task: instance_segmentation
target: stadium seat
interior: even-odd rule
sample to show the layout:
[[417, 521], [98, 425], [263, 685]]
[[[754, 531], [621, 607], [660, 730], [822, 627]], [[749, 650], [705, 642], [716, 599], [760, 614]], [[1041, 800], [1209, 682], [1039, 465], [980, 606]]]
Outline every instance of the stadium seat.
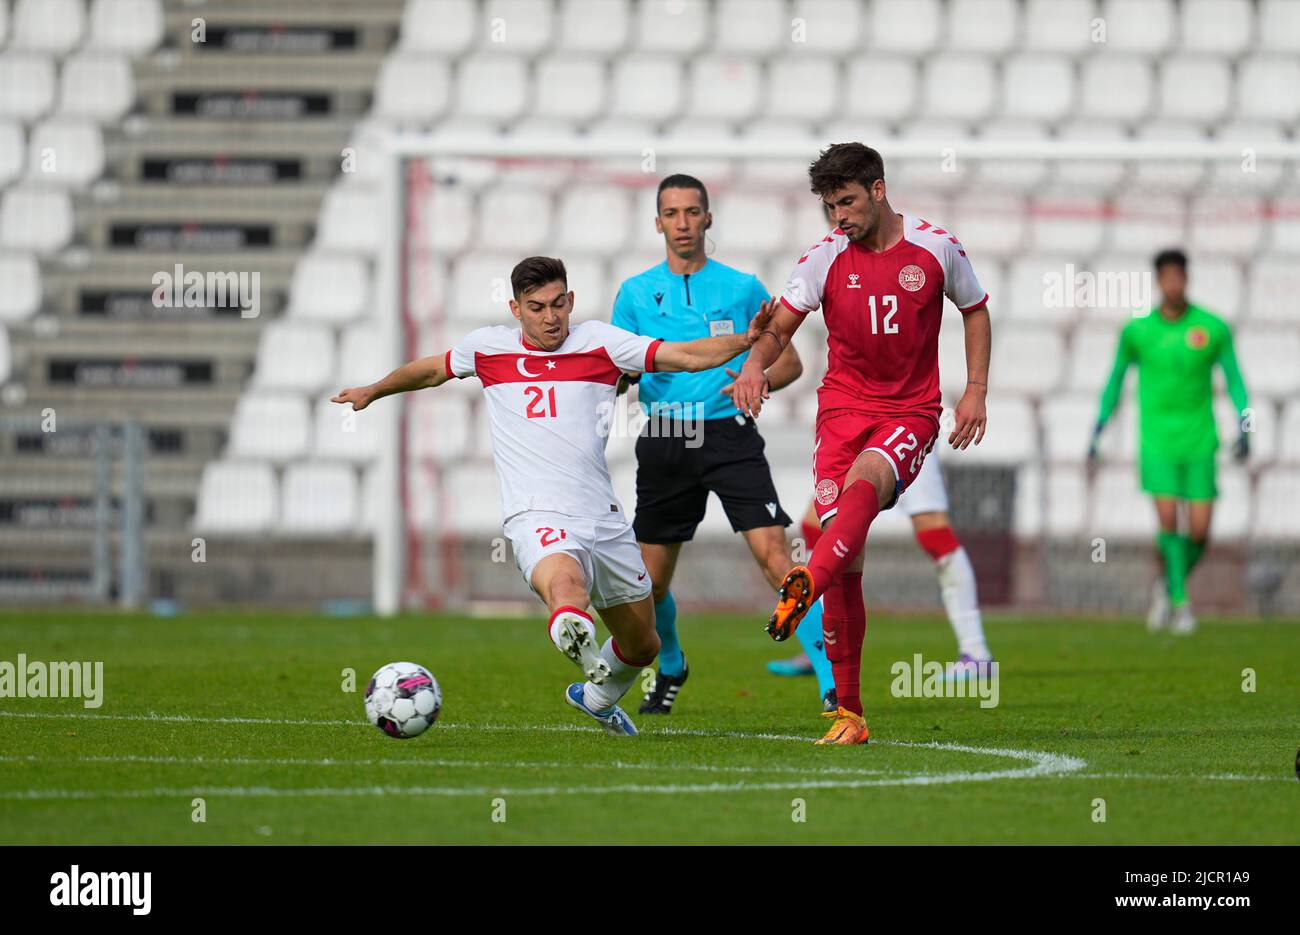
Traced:
[[704, 0], [643, 0], [637, 6], [636, 47], [644, 51], [670, 54], [685, 58], [701, 48], [707, 38], [709, 3]]
[[408, 437], [408, 450], [413, 457], [430, 460], [439, 464], [450, 464], [464, 459], [471, 451], [471, 407], [460, 400], [448, 398], [441, 387], [434, 392], [412, 394], [408, 399], [407, 423]]
[[790, 36], [790, 24], [784, 0], [719, 0], [714, 4], [713, 47], [720, 52], [767, 56], [787, 44]]
[[260, 337], [253, 381], [254, 386], [264, 389], [290, 390], [312, 392], [331, 386], [335, 373], [335, 342], [333, 330], [320, 324], [296, 321], [277, 321], [266, 326]]
[[[1250, 0], [1182, 0], [1181, 46], [1186, 50], [1236, 56], [1244, 51], [1253, 38], [1254, 17]], [[1300, 29], [1300, 21], [1295, 26]]]
[[1083, 256], [1091, 255], [1102, 246], [1106, 225], [1095, 198], [1073, 194], [1067, 189], [1054, 189], [1037, 193], [1034, 202], [1034, 209], [1030, 217], [1028, 228], [1028, 244], [1030, 250], [1045, 253], [1073, 253]]
[[425, 243], [435, 250], [449, 253], [463, 249], [476, 234], [474, 200], [471, 192], [464, 186], [447, 184], [433, 186], [428, 193], [427, 213], [424, 218]]
[[[1256, 466], [1271, 463], [1278, 459], [1280, 434], [1290, 427], [1278, 421], [1277, 409], [1271, 401], [1255, 399], [1249, 408], [1249, 421], [1245, 423], [1250, 445], [1249, 466]], [[1244, 427], [1243, 420], [1227, 395], [1221, 392], [1214, 399], [1215, 420], [1220, 440], [1219, 460], [1226, 461], [1231, 459], [1232, 447]], [[1215, 385], [1222, 388], [1223, 381], [1220, 375], [1215, 373]]]
[[913, 214], [923, 217], [928, 213], [937, 217], [936, 212], [921, 206], [919, 198], [937, 202], [941, 211], [945, 196], [970, 185], [978, 173], [975, 161], [957, 159], [958, 143], [967, 137], [970, 127], [958, 121], [917, 120], [906, 125], [901, 134], [933, 146], [936, 154], [948, 149], [954, 158], [951, 168], [944, 159], [929, 158], [898, 160], [892, 164], [898, 167], [891, 170], [898, 189], [909, 197], [900, 203], [907, 205]]
[[[1110, 226], [1110, 247], [1113, 251], [1153, 255], [1161, 245], [1186, 243], [1187, 234], [1187, 213], [1185, 199], [1174, 195], [1144, 192], [1140, 190], [1129, 189], [1115, 197], [1112, 203]], [[1146, 265], [1125, 268], [1146, 269]]]
[[725, 244], [727, 251], [775, 252], [782, 248], [787, 225], [787, 218], [784, 200], [779, 195], [737, 192], [716, 198], [711, 205], [719, 243]]
[[52, 58], [28, 52], [0, 52], [0, 118], [11, 118], [26, 122], [32, 122], [48, 112], [54, 103], [56, 84], [54, 64]]
[[1251, 265], [1248, 291], [1250, 311], [1248, 319], [1252, 322], [1290, 322], [1293, 326], [1296, 322], [1295, 301], [1300, 292], [1300, 270], [1294, 258], [1275, 254], [1259, 256]]
[[28, 174], [33, 181], [41, 181], [74, 189], [84, 188], [103, 174], [105, 163], [103, 140], [99, 126], [91, 121], [80, 119], [54, 118], [36, 125], [32, 130], [29, 141]]
[[1149, 495], [1140, 490], [1136, 469], [1129, 465], [1105, 465], [1100, 469], [1093, 489], [1092, 506], [1092, 520], [1086, 532], [1124, 540], [1148, 540], [1154, 536], [1157, 527], [1155, 511]]
[[1300, 52], [1300, 7], [1291, 0], [1260, 0], [1258, 37], [1262, 47], [1274, 51], [1295, 53]]
[[322, 202], [316, 244], [317, 249], [373, 254], [379, 247], [381, 213], [378, 209], [378, 190], [358, 184], [346, 186], [334, 186], [326, 194]]
[[1245, 469], [1234, 463], [1220, 464], [1217, 481], [1218, 498], [1215, 503], [1211, 537], [1214, 542], [1234, 542], [1247, 537], [1251, 526], [1251, 507], [1252, 501], [1250, 479]]
[[[1286, 403], [1281, 418], [1275, 431], [1276, 439], [1275, 458], [1280, 463], [1294, 467], [1300, 467], [1300, 400], [1291, 400]], [[1288, 502], [1298, 502], [1294, 500]]]
[[541, 249], [553, 235], [550, 199], [534, 188], [509, 186], [505, 185], [488, 190], [480, 197], [478, 222], [479, 242], [486, 250], [535, 251]]
[[1200, 55], [1181, 55], [1166, 59], [1159, 65], [1159, 81], [1158, 110], [1162, 116], [1171, 119], [1195, 121], [1204, 124], [1214, 123], [1226, 114], [1232, 101], [1232, 82], [1228, 61], [1222, 58]]
[[475, 0], [406, 0], [401, 23], [401, 48], [406, 51], [454, 56], [468, 49], [477, 37], [479, 26]]
[[[827, 119], [837, 113], [842, 74], [836, 61], [802, 56], [787, 56], [773, 59], [767, 63], [768, 77], [762, 111], [766, 117], [784, 122], [793, 121], [815, 122]], [[808, 88], [818, 88], [818, 94], [808, 94]]]
[[158, 47], [163, 42], [165, 27], [162, 0], [92, 0], [89, 13], [89, 30], [88, 47], [124, 53], [129, 55], [140, 56]]
[[519, 116], [528, 102], [530, 89], [527, 65], [525, 60], [517, 56], [491, 52], [485, 52], [465, 58], [458, 65], [456, 79], [456, 102], [455, 113], [459, 116], [507, 122]]
[[35, 50], [60, 55], [66, 54], [79, 44], [84, 36], [86, 7], [84, 0], [16, 0], [13, 13], [12, 44], [14, 48]]
[[[1114, 191], [1126, 175], [1125, 164], [1119, 160], [1089, 160], [1062, 160], [1056, 164], [1053, 181], [1057, 187], [1092, 193], [1100, 197]], [[1123, 125], [1119, 121], [1094, 119], [1068, 120], [1058, 128], [1057, 138], [1066, 141], [1107, 142], [1126, 139], [1128, 135]]]
[[354, 254], [312, 251], [303, 255], [295, 265], [290, 294], [289, 312], [295, 319], [337, 323], [350, 321], [364, 314], [372, 299], [368, 268], [364, 259]]
[[1118, 326], [1091, 324], [1076, 329], [1071, 340], [1068, 385], [1071, 389], [1099, 393], [1111, 370], [1115, 357], [1120, 330]]
[[1053, 121], [1060, 120], [1067, 116], [1074, 101], [1074, 71], [1071, 63], [1059, 56], [1039, 53], [1016, 55], [1005, 61], [1002, 68], [1002, 113], [1003, 117]]
[[554, 5], [552, 0], [485, 0], [483, 14], [485, 29], [482, 34], [482, 47], [494, 49], [503, 49], [512, 55], [532, 55], [546, 48], [551, 44], [554, 25]]
[[[915, 115], [919, 108], [920, 83], [915, 64], [911, 59], [897, 56], [874, 56], [856, 57], [849, 63], [844, 90], [844, 111], [849, 117], [879, 120], [895, 120]], [[888, 93], [881, 93], [881, 88], [889, 88]]]
[[1025, 17], [1024, 46], [1029, 51], [1068, 54], [1081, 54], [1092, 46], [1092, 21], [1096, 15], [1095, 0], [1026, 0]]
[[947, 48], [955, 51], [980, 53], [995, 56], [1007, 53], [1019, 36], [1019, 6], [1016, 0], [950, 0], [946, 20]]
[[1300, 335], [1293, 329], [1245, 325], [1239, 330], [1235, 339], [1237, 357], [1248, 388], [1253, 394], [1290, 400], [1300, 391], [1300, 368], [1296, 365], [1300, 358]]
[[992, 109], [997, 89], [992, 61], [983, 55], [952, 53], [927, 59], [923, 67], [923, 98], [922, 113], [932, 118], [982, 122]]
[[[1196, 160], [1163, 161], [1136, 164], [1126, 184], [1130, 192], [1143, 194], [1173, 192], [1188, 195], [1203, 188], [1209, 170], [1205, 162]], [[1206, 136], [1200, 126], [1187, 121], [1157, 119], [1143, 122], [1136, 132], [1137, 138], [1144, 141], [1155, 141], [1168, 148], [1176, 146], [1178, 141], [1201, 142]]]
[[[1272, 194], [1284, 179], [1288, 168], [1285, 163], [1277, 161], [1256, 161], [1250, 172], [1243, 171], [1243, 160], [1216, 160], [1207, 184], [1207, 190], [1215, 192], [1250, 192], [1258, 194]], [[1262, 143], [1284, 142], [1286, 138], [1282, 124], [1271, 121], [1251, 119], [1247, 120], [1232, 120], [1216, 124], [1213, 131], [1216, 140], [1239, 143], [1238, 153]]]
[[0, 194], [0, 248], [27, 250], [43, 255], [54, 253], [69, 244], [73, 236], [74, 222], [71, 200], [66, 192], [49, 186], [27, 184], [9, 188]]
[[790, 11], [793, 21], [792, 35], [795, 49], [819, 57], [853, 52], [867, 44], [866, 26], [863, 15], [863, 5], [855, 0], [792, 0]]
[[281, 463], [303, 457], [308, 451], [310, 421], [307, 403], [301, 395], [258, 390], [246, 392], [239, 400], [231, 419], [227, 455], [233, 458], [268, 460]]
[[22, 175], [26, 157], [26, 144], [22, 125], [15, 121], [0, 118], [0, 190]]
[[680, 108], [682, 89], [681, 64], [673, 56], [629, 55], [618, 60], [614, 65], [612, 111], [624, 119], [664, 120], [676, 114]]
[[1192, 250], [1233, 256], [1247, 260], [1258, 252], [1262, 238], [1262, 223], [1265, 207], [1260, 198], [1244, 195], [1208, 195], [1193, 199], [1189, 212], [1189, 246]]
[[[568, 188], [562, 193], [558, 208], [558, 228], [557, 249], [562, 257], [570, 250], [611, 253], [618, 251], [627, 241], [631, 215], [631, 198], [625, 188], [609, 185], [590, 185], [578, 184]], [[647, 217], [639, 221], [647, 227], [652, 223]]]
[[461, 257], [455, 264], [452, 273], [451, 301], [447, 304], [449, 316], [476, 321], [479, 325], [504, 324], [510, 313], [506, 305], [510, 297], [510, 271], [519, 258], [516, 253], [495, 253], [480, 251]]
[[1300, 95], [1295, 94], [1295, 88], [1300, 85], [1300, 63], [1294, 56], [1268, 55], [1250, 57], [1240, 64], [1238, 70], [1234, 115], [1243, 119], [1254, 119], [1288, 123], [1294, 122], [1300, 114]]
[[1062, 381], [1065, 368], [1064, 343], [1059, 330], [1053, 327], [1032, 327], [1026, 326], [1004, 331], [994, 343], [990, 371], [997, 375], [996, 382], [999, 390], [1030, 395], [1040, 395], [1056, 388]]
[[256, 533], [269, 531], [275, 523], [278, 510], [278, 492], [274, 472], [269, 464], [252, 462], [226, 461], [212, 461], [205, 466], [201, 475], [194, 526], [197, 531], [221, 533]]
[[1084, 60], [1081, 69], [1080, 106], [1078, 113], [1081, 117], [1135, 122], [1148, 115], [1151, 108], [1153, 92], [1153, 80], [1150, 66], [1145, 59], [1135, 55], [1109, 55]]
[[567, 52], [578, 52], [606, 56], [620, 53], [628, 42], [631, 18], [629, 0], [561, 0], [559, 16], [558, 48]]
[[277, 530], [282, 533], [296, 535], [337, 535], [351, 531], [359, 519], [359, 501], [357, 480], [353, 468], [339, 464], [318, 464], [304, 463], [288, 465], [284, 471], [281, 490], [279, 520]]
[[1189, 262], [1189, 293], [1192, 300], [1204, 306], [1214, 313], [1231, 322], [1239, 318], [1242, 310], [1242, 273], [1240, 265], [1232, 259], [1220, 257], [1200, 257], [1194, 255]]
[[1153, 56], [1170, 48], [1174, 41], [1177, 24], [1177, 17], [1173, 0], [1101, 0], [1100, 16], [1106, 26], [1105, 38], [1107, 51], [1132, 52]]
[[737, 122], [748, 120], [756, 111], [762, 98], [761, 73], [757, 62], [747, 58], [710, 56], [696, 59], [689, 68], [689, 101], [688, 116], [694, 118], [722, 120]]
[[381, 417], [371, 407], [356, 413], [348, 405], [332, 403], [328, 394], [314, 401], [313, 454], [316, 458], [344, 461], [356, 464], [371, 464], [378, 455], [380, 446]]
[[489, 537], [501, 536], [502, 518], [500, 500], [500, 488], [492, 461], [478, 462], [464, 462], [448, 465], [443, 474], [443, 484], [445, 511], [444, 518], [445, 528], [458, 530], [462, 535]]
[[947, 463], [995, 464], [1016, 465], [1025, 463], [1034, 458], [1038, 447], [1036, 426], [1032, 409], [1027, 401], [1011, 397], [989, 398], [986, 406], [989, 431], [979, 445], [972, 445], [962, 451], [952, 453]]
[[9, 0], [0, 0], [0, 48], [3, 48], [8, 41], [10, 29]]
[[[1044, 400], [1039, 414], [1043, 431], [1042, 457], [1050, 464], [1075, 465], [1084, 463], [1098, 411], [1098, 396], [1091, 394], [1066, 392], [1054, 395]], [[1123, 425], [1110, 426], [1101, 438], [1101, 454], [1104, 459], [1111, 460], [1121, 457], [1123, 449]]]
[[598, 254], [575, 252], [566, 252], [565, 261], [569, 287], [575, 294], [575, 312], [579, 320], [596, 319], [609, 320], [612, 312], [613, 290], [606, 277], [604, 258]]
[[64, 61], [60, 87], [59, 110], [62, 115], [73, 117], [86, 117], [104, 123], [114, 123], [127, 114], [134, 104], [135, 94], [134, 78], [128, 60], [120, 54], [88, 52], [73, 56]]
[[1016, 470], [1015, 487], [1015, 496], [1013, 508], [1013, 532], [1016, 537], [1023, 540], [1034, 541], [1047, 533], [1042, 486], [1044, 470], [1038, 465], [1025, 465]]
[[30, 318], [40, 307], [42, 299], [42, 284], [39, 266], [35, 257], [29, 253], [0, 252], [0, 282], [4, 282], [4, 289], [0, 290], [0, 322], [18, 322]]
[[1252, 531], [1254, 538], [1267, 541], [1274, 540], [1285, 540], [1292, 544], [1300, 534], [1300, 511], [1293, 509], [1278, 509], [1278, 504], [1294, 504], [1300, 501], [1300, 469], [1276, 467], [1261, 473], [1256, 491], [1254, 519]]
[[339, 338], [337, 371], [326, 385], [327, 389], [369, 385], [393, 369], [400, 362], [385, 358], [381, 341], [382, 336], [378, 322], [372, 319], [365, 319], [343, 329]]
[[566, 55], [543, 59], [537, 64], [535, 78], [536, 100], [531, 112], [539, 117], [583, 121], [596, 117], [604, 105], [606, 88], [606, 66], [600, 59]]
[[374, 110], [377, 116], [395, 122], [425, 123], [439, 117], [446, 111], [450, 98], [451, 72], [446, 62], [436, 58], [412, 54], [389, 55], [381, 65], [376, 81]]
[[939, 0], [873, 0], [870, 8], [868, 30], [869, 49], [887, 52], [900, 52], [911, 55], [924, 56], [936, 48], [943, 27], [944, 11]]

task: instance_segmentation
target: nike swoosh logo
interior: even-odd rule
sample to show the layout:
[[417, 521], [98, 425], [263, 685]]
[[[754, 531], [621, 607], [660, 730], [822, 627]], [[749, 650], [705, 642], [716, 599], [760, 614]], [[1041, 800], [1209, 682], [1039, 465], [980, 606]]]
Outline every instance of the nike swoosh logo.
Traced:
[[637, 579], [638, 581], [643, 580], [646, 576], [647, 573], [643, 573], [639, 575], [638, 574]]

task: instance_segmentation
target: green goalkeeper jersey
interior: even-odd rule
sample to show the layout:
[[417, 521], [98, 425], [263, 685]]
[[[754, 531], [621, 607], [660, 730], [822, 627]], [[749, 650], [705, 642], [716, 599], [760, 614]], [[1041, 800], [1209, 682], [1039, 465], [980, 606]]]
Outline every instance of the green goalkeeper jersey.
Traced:
[[1158, 309], [1127, 323], [1121, 332], [1113, 369], [1102, 395], [1099, 423], [1104, 425], [1119, 404], [1128, 365], [1138, 365], [1139, 433], [1141, 456], [1180, 461], [1212, 456], [1219, 446], [1213, 410], [1212, 366], [1216, 363], [1222, 368], [1230, 397], [1240, 415], [1248, 408], [1248, 397], [1235, 356], [1231, 332], [1225, 321], [1197, 305], [1189, 305], [1186, 314], [1174, 322], [1163, 319]]

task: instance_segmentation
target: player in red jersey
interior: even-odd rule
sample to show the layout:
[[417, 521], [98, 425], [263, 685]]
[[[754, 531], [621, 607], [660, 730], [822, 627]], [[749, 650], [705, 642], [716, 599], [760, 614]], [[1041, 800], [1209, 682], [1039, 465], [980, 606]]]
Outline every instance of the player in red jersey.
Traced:
[[941, 406], [937, 352], [944, 295], [962, 311], [969, 384], [956, 408], [949, 444], [961, 450], [983, 439], [991, 334], [986, 295], [957, 237], [923, 219], [895, 212], [888, 202], [881, 155], [859, 142], [829, 146], [809, 168], [812, 191], [832, 210], [836, 228], [797, 261], [770, 327], [753, 347], [733, 390], [740, 411], [757, 415], [767, 394], [762, 371], [780, 354], [805, 316], [821, 306], [828, 333], [828, 370], [818, 393], [814, 454], [815, 499], [824, 534], [808, 565], [795, 565], [786, 576], [767, 630], [776, 641], [787, 640], [818, 596], [824, 599], [823, 638], [832, 666], [839, 706], [831, 729], [817, 744], [864, 744], [869, 736], [860, 698], [859, 674], [866, 619], [862, 588], [863, 548], [869, 527], [880, 511], [891, 506], [917, 475], [938, 434]]

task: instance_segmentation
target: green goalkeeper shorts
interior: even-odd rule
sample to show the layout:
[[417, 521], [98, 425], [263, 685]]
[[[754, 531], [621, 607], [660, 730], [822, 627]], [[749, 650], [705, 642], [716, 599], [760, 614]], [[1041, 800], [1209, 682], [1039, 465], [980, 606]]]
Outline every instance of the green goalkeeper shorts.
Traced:
[[1169, 497], [1197, 501], [1212, 500], [1217, 497], [1217, 469], [1214, 455], [1188, 460], [1173, 460], [1144, 454], [1140, 462], [1140, 480], [1142, 489], [1154, 496]]

